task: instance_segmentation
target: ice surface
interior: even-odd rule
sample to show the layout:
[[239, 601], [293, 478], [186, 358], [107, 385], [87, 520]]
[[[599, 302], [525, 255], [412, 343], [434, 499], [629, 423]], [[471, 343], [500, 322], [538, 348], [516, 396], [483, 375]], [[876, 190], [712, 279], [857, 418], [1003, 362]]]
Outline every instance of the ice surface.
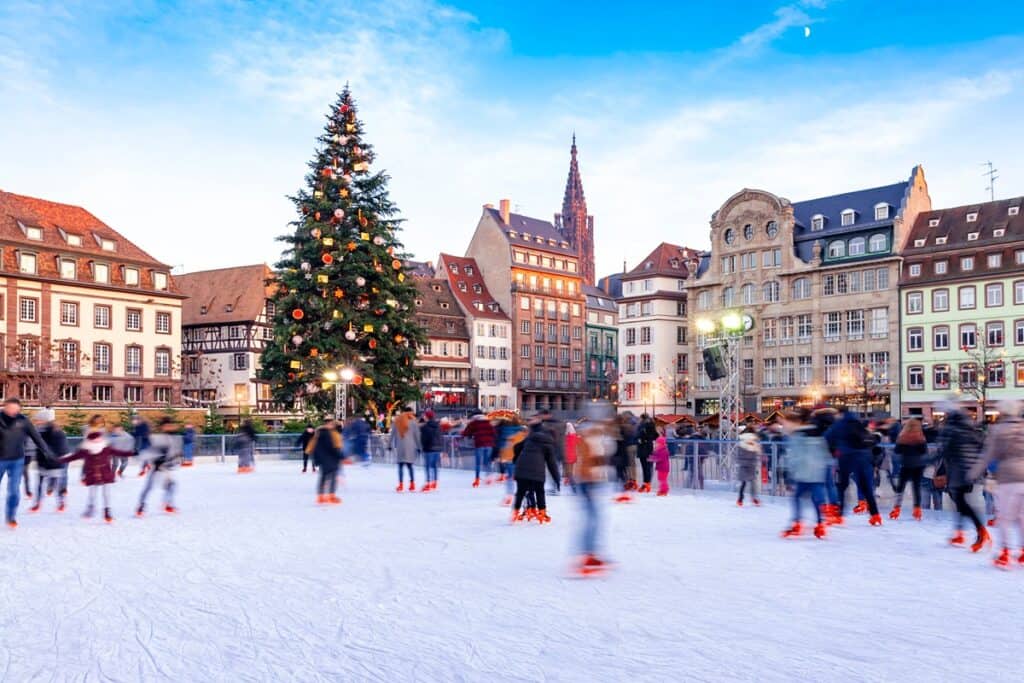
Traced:
[[86, 492], [74, 484], [67, 514], [56, 515], [51, 497], [40, 514], [30, 514], [23, 499], [18, 530], [0, 533], [0, 681], [233, 681], [1021, 681], [1019, 656], [1024, 642], [1024, 571], [994, 571], [989, 550], [979, 555], [946, 547], [949, 519], [890, 522], [875, 530], [860, 516], [825, 540], [779, 540], [790, 509], [781, 502], [741, 509], [714, 494], [645, 497], [631, 506], [605, 506], [608, 549], [620, 567], [604, 579], [576, 580], [566, 574], [575, 532], [576, 500], [567, 495], [550, 500], [551, 526], [510, 527], [498, 487], [471, 490], [469, 473], [442, 470], [440, 491], [396, 495], [392, 467], [349, 468], [341, 507], [318, 508], [314, 504], [314, 474], [302, 474], [294, 462], [263, 462], [252, 475], [236, 476], [230, 465], [207, 462], [179, 473], [179, 515], [152, 514], [141, 520], [130, 515], [142, 482], [133, 476], [113, 487], [115, 524], [79, 519]]

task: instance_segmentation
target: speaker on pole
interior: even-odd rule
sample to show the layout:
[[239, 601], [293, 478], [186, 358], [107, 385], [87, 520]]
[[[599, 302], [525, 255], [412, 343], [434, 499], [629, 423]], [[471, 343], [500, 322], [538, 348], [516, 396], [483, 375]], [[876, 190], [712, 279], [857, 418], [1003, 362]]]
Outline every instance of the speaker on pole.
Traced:
[[703, 357], [705, 366], [705, 370], [709, 378], [713, 381], [725, 378], [727, 371], [722, 346], [714, 346], [703, 349]]

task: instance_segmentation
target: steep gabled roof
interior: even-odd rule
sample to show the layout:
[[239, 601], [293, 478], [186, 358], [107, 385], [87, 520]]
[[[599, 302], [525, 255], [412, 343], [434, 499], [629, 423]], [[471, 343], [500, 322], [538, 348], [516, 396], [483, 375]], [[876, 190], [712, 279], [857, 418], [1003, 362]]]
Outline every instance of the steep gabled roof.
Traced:
[[413, 280], [418, 291], [415, 310], [417, 321], [425, 328], [428, 338], [445, 338], [469, 341], [470, 338], [465, 318], [446, 279], [440, 278], [417, 278]]
[[[565, 255], [576, 256], [576, 252], [565, 238], [551, 222], [510, 212], [508, 225], [504, 224], [499, 209], [486, 208], [485, 212], [501, 227], [507, 241], [512, 245], [517, 245]], [[529, 235], [529, 240], [525, 239], [523, 235]]]
[[603, 290], [597, 287], [584, 284], [582, 290], [586, 297], [586, 308], [600, 310], [613, 313], [617, 312], [617, 306], [613, 298]]
[[189, 297], [182, 305], [182, 324], [186, 326], [193, 325], [209, 325], [255, 321], [265, 307], [266, 300], [274, 295], [274, 287], [266, 283], [274, 274], [267, 264], [253, 265], [218, 269], [186, 274], [176, 277], [180, 291]]
[[663, 242], [635, 267], [624, 275], [623, 279], [629, 280], [641, 277], [662, 276], [686, 278], [690, 275], [686, 262], [700, 253], [696, 250]]
[[488, 290], [480, 269], [472, 257], [460, 257], [442, 253], [439, 258], [438, 272], [444, 272], [444, 277], [448, 280], [453, 296], [457, 299], [463, 310], [467, 315], [473, 318], [509, 321], [508, 317]]

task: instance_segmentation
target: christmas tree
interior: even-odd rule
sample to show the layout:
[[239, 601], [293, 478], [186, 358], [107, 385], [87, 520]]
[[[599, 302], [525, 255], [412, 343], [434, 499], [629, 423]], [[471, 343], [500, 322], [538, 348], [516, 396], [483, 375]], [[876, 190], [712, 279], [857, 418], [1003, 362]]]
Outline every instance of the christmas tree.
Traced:
[[413, 315], [416, 289], [404, 271], [402, 245], [395, 239], [401, 220], [387, 193], [388, 175], [369, 171], [374, 159], [372, 147], [363, 141], [363, 127], [347, 85], [330, 112], [303, 188], [292, 199], [298, 211], [298, 219], [291, 223], [295, 233], [278, 238], [289, 245], [277, 265], [274, 335], [262, 355], [261, 377], [271, 383], [274, 399], [290, 405], [301, 400], [306, 410], [332, 411], [334, 404], [334, 387], [324, 378], [344, 367], [354, 371], [348, 394], [358, 407], [380, 412], [419, 397], [418, 374], [413, 362], [418, 344], [426, 340]]

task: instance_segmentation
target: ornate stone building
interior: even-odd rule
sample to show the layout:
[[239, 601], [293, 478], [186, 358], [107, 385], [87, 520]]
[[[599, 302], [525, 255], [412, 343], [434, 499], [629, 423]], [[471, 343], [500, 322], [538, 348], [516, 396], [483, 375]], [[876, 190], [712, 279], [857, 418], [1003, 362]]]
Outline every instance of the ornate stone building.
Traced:
[[595, 285], [594, 226], [594, 219], [588, 212], [577, 157], [575, 133], [572, 139], [570, 166], [563, 201], [562, 211], [554, 215], [554, 226], [575, 249], [580, 263], [580, 274], [584, 284], [591, 286]]
[[899, 389], [899, 252], [918, 213], [932, 208], [922, 167], [915, 167], [906, 182], [794, 203], [764, 190], [742, 190], [724, 203], [711, 219], [711, 250], [702, 256], [696, 277], [688, 281], [695, 366], [693, 392], [698, 415], [718, 412], [718, 390], [709, 380], [700, 356], [707, 340], [697, 332], [696, 320], [717, 317], [727, 310], [749, 313], [755, 320], [755, 328], [741, 340], [739, 357], [740, 387], [744, 410], [766, 413], [791, 405], [816, 403], [851, 404], [862, 410], [898, 413]]

